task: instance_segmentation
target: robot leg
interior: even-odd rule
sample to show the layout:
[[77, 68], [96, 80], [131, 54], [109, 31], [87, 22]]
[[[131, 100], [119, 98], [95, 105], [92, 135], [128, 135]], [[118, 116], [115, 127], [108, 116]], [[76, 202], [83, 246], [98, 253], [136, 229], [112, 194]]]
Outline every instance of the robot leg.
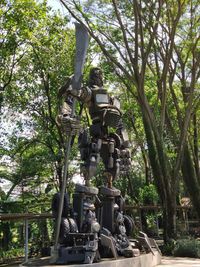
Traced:
[[129, 173], [131, 166], [131, 153], [129, 149], [127, 148], [125, 148], [121, 150], [120, 153], [120, 172], [124, 174], [125, 174]]
[[81, 166], [81, 172], [83, 173], [86, 183], [87, 186], [89, 186], [89, 180], [94, 176], [96, 172], [97, 164], [99, 163], [100, 157], [99, 151], [101, 147], [101, 141], [102, 140], [98, 139], [90, 143], [88, 141], [86, 146], [85, 144], [84, 147], [80, 147], [81, 154], [81, 158], [84, 162]]
[[88, 170], [88, 179], [89, 179], [94, 176], [96, 172], [97, 164], [99, 163], [100, 159], [100, 155], [99, 150], [100, 152], [102, 142], [101, 139], [96, 139], [98, 140], [94, 140], [90, 145], [90, 150]]
[[111, 162], [109, 157], [108, 161], [108, 164], [105, 164], [107, 180], [108, 184], [108, 187], [112, 188], [112, 181], [114, 181], [119, 176], [120, 170], [120, 153], [119, 149], [115, 148], [114, 149], [114, 153], [113, 153], [109, 156], [112, 157], [112, 164], [113, 165], [109, 164]]

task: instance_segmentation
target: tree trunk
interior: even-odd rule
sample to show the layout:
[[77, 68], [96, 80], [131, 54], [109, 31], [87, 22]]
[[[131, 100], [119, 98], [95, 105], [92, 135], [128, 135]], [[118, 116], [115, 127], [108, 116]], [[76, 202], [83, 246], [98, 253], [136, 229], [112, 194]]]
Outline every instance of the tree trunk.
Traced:
[[9, 250], [9, 245], [11, 244], [12, 234], [10, 230], [10, 226], [9, 222], [1, 222], [1, 227], [3, 235], [3, 237], [1, 241], [2, 245], [2, 248], [4, 251]]
[[200, 196], [199, 191], [200, 193], [200, 187], [196, 174], [191, 155], [188, 145], [186, 145], [185, 148], [183, 157], [182, 168], [183, 179], [185, 183], [190, 196], [194, 207], [196, 211], [199, 218], [200, 218]]
[[166, 243], [172, 239], [176, 238], [176, 194], [173, 194], [170, 198], [169, 196], [163, 208], [163, 221], [164, 227], [163, 238], [165, 243]]
[[199, 151], [198, 138], [198, 134], [197, 117], [195, 113], [193, 116], [193, 126], [194, 128], [193, 133], [194, 137], [193, 138], [194, 154], [194, 161], [196, 173], [197, 178], [199, 183], [200, 183], [200, 170], [199, 161], [200, 163], [199, 158]]
[[164, 226], [164, 241], [166, 242], [171, 239], [176, 237], [176, 183], [173, 184], [173, 187], [169, 182], [175, 180], [170, 177], [170, 170], [166, 167], [166, 163], [164, 159], [166, 157], [164, 153], [164, 149], [161, 142], [159, 145], [155, 145], [155, 140], [154, 135], [151, 124], [144, 113], [143, 115], [143, 120], [148, 147], [149, 157], [154, 178], [157, 189], [159, 195], [163, 206]]

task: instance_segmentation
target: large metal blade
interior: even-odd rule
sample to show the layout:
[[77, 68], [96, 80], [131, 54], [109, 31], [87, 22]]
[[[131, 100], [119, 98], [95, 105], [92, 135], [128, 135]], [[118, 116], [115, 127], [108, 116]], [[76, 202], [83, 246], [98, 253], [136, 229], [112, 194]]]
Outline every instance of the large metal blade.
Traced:
[[[89, 38], [87, 30], [84, 26], [78, 23], [75, 23], [76, 41], [76, 50], [75, 61], [74, 76], [72, 81], [72, 85], [73, 89], [78, 90], [80, 90], [81, 86], [82, 77], [86, 54], [89, 42]], [[73, 139], [72, 133], [70, 133], [67, 140], [65, 150], [64, 168], [62, 186], [60, 195], [60, 199], [59, 208], [56, 226], [56, 231], [54, 248], [52, 250], [52, 263], [57, 261], [58, 256], [58, 242], [60, 230], [62, 212], [63, 208], [64, 199], [64, 195], [67, 183], [67, 176], [69, 161], [69, 157], [71, 149], [72, 137]], [[71, 115], [73, 116], [75, 112], [75, 98], [73, 101], [72, 113]]]
[[75, 23], [76, 31], [76, 49], [75, 62], [74, 77], [72, 81], [72, 85], [73, 89], [78, 90], [81, 88], [81, 84], [83, 71], [86, 55], [89, 42], [89, 37], [88, 32], [85, 26], [79, 23]]

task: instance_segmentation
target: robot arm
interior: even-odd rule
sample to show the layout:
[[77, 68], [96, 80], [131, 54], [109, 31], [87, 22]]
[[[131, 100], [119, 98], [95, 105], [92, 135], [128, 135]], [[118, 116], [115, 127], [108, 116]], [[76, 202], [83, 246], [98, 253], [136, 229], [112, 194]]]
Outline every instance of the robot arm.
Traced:
[[76, 90], [72, 88], [72, 82], [73, 76], [69, 77], [68, 77], [65, 83], [60, 89], [58, 93], [58, 98], [60, 98], [62, 103], [60, 107], [60, 114], [59, 116], [61, 121], [64, 117], [66, 121], [66, 118], [70, 117], [72, 109], [73, 102], [73, 98], [77, 98], [76, 99], [84, 104], [88, 105], [91, 99], [91, 89], [87, 87], [83, 87], [79, 90]]
[[[121, 140], [121, 144], [122, 148], [127, 148], [131, 145], [130, 144], [127, 132], [124, 126], [122, 119], [122, 117], [121, 117], [116, 130], [116, 133], [120, 136]], [[112, 97], [111, 100], [113, 106], [120, 110], [120, 102], [117, 97]]]
[[117, 129], [117, 131], [116, 131], [119, 136], [120, 136], [122, 144], [122, 148], [128, 148], [130, 147], [130, 143], [127, 131], [124, 126], [122, 120], [121, 120], [120, 124]]
[[59, 114], [57, 117], [57, 121], [62, 127], [67, 134], [73, 131], [75, 134], [80, 128], [80, 121], [79, 117], [73, 114], [72, 116], [72, 114], [74, 99], [75, 98], [79, 101], [83, 103], [88, 103], [86, 102], [90, 101], [91, 95], [89, 88], [85, 87], [83, 87], [79, 90], [75, 90], [72, 86], [72, 82], [73, 76], [69, 77], [68, 77], [66, 82], [60, 89], [58, 93], [58, 99], [59, 97], [61, 103], [59, 109]]
[[74, 97], [80, 101], [85, 104], [85, 103], [87, 104], [91, 99], [91, 89], [88, 87], [82, 87], [81, 89], [77, 90], [72, 88], [72, 82], [73, 76], [69, 77], [68, 77], [66, 82], [65, 83], [60, 89], [58, 93], [58, 97], [60, 98], [64, 98], [65, 100], [70, 96]]
[[129, 172], [131, 164], [131, 158], [130, 143], [129, 139], [128, 134], [123, 124], [122, 119], [119, 125], [117, 130], [117, 134], [119, 135], [121, 139], [120, 156], [120, 172], [125, 174], [125, 173]]

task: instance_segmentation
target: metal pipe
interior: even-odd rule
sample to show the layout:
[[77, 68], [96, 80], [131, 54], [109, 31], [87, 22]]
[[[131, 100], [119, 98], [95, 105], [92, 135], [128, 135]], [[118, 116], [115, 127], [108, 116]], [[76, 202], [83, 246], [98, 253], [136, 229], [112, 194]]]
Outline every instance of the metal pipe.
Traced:
[[24, 223], [25, 221], [25, 248], [24, 246], [25, 252], [25, 263], [28, 262], [28, 219], [25, 219]]
[[55, 252], [58, 248], [58, 243], [60, 228], [62, 212], [63, 208], [64, 198], [65, 191], [67, 183], [67, 174], [69, 162], [69, 157], [71, 145], [72, 138], [72, 134], [71, 133], [66, 143], [65, 156], [64, 163], [65, 161], [64, 167], [63, 178], [62, 182], [62, 186], [60, 196], [59, 207], [57, 220], [56, 225], [56, 232], [54, 248]]

